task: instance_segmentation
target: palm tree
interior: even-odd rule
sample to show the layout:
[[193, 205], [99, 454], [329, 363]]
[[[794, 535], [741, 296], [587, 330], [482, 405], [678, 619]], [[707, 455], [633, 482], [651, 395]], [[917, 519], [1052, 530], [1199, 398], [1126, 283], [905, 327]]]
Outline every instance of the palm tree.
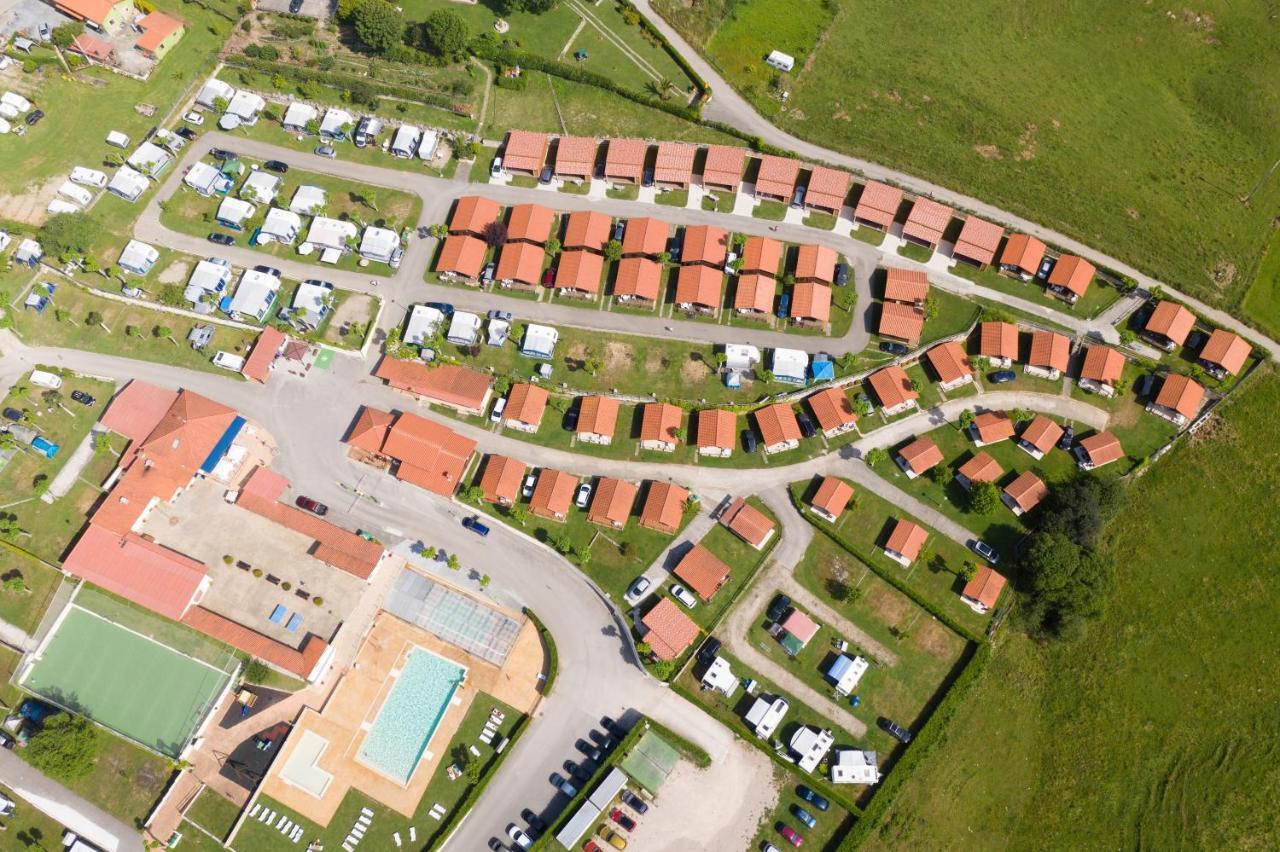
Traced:
[[669, 100], [678, 89], [675, 83], [671, 79], [664, 77], [649, 82], [645, 87], [649, 92], [662, 100]]

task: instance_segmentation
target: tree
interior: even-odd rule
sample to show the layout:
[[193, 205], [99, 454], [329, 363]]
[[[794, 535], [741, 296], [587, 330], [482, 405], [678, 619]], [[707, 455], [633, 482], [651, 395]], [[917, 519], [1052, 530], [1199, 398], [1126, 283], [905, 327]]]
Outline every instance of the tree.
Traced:
[[444, 239], [448, 234], [448, 226], [443, 223], [436, 223], [428, 227], [428, 232], [431, 237], [438, 239]]
[[1010, 419], [1016, 424], [1028, 422], [1035, 417], [1034, 413], [1025, 409], [1017, 408], [1009, 412]]
[[404, 42], [405, 23], [403, 17], [391, 3], [386, 0], [362, 0], [353, 15], [355, 30], [361, 42], [373, 50], [385, 55]]
[[460, 562], [456, 554], [451, 553], [448, 557], [447, 562], [447, 566], [452, 570], [457, 571], [461, 568]]
[[886, 462], [889, 458], [887, 450], [878, 447], [868, 450], [863, 457], [867, 465], [874, 467]]
[[478, 485], [471, 485], [462, 490], [462, 499], [467, 502], [479, 505], [483, 502], [484, 496], [484, 490]]
[[552, 257], [560, 252], [562, 247], [561, 241], [555, 237], [549, 237], [544, 244], [545, 255]]
[[22, 594], [27, 593], [29, 589], [22, 575], [18, 571], [14, 571], [4, 577], [3, 588], [5, 592], [13, 594]]
[[962, 429], [967, 430], [973, 425], [975, 418], [974, 412], [970, 409], [965, 409], [959, 414], [958, 422]]
[[647, 83], [645, 87], [648, 92], [665, 101], [670, 99], [678, 89], [675, 83], [668, 78], [663, 77], [656, 80], [652, 80]]
[[984, 515], [993, 513], [1001, 502], [997, 486], [992, 482], [973, 483], [969, 493], [968, 506], [970, 512]]
[[55, 308], [54, 315], [56, 322], [60, 323], [67, 322], [70, 318], [69, 312], [63, 309]]
[[604, 248], [604, 256], [607, 261], [615, 262], [621, 259], [623, 251], [622, 243], [617, 240], [610, 240]]
[[494, 221], [486, 224], [482, 231], [482, 237], [487, 245], [497, 248], [506, 242], [508, 233], [505, 223], [498, 221]]
[[361, 0], [338, 0], [336, 11], [337, 18], [341, 21], [350, 21], [361, 4]]
[[165, 339], [172, 339], [172, 331], [169, 327], [161, 325], [157, 325], [151, 330], [154, 337]]
[[450, 9], [438, 9], [430, 14], [422, 23], [419, 32], [419, 43], [423, 50], [446, 61], [459, 61], [465, 57], [470, 39], [470, 34], [465, 21], [459, 13]]
[[96, 311], [89, 311], [86, 316], [85, 323], [90, 326], [101, 326], [103, 319], [102, 315]]
[[70, 713], [62, 713], [45, 719], [42, 727], [32, 737], [27, 746], [26, 754], [27, 760], [33, 767], [59, 781], [67, 781], [86, 776], [94, 766], [100, 745], [98, 732], [86, 718]]
[[522, 507], [517, 505], [512, 505], [508, 511], [508, 514], [511, 519], [523, 527], [526, 525], [528, 518], [527, 510]]
[[931, 295], [925, 298], [924, 313], [926, 321], [934, 319], [937, 317], [939, 310], [938, 302], [935, 296]]
[[583, 362], [583, 367], [590, 375], [594, 376], [604, 367], [602, 362], [597, 356], [588, 356]]
[[259, 684], [264, 682], [267, 678], [269, 674], [269, 668], [261, 661], [255, 658], [249, 661], [244, 669], [243, 680], [248, 683]]
[[1079, 546], [1092, 547], [1108, 522], [1123, 506], [1126, 496], [1119, 481], [1086, 475], [1079, 475], [1066, 482], [1055, 485], [1044, 502], [1044, 507], [1040, 512], [1037, 527], [1043, 533], [1060, 534]]
[[57, 27], [50, 33], [50, 39], [55, 46], [61, 49], [68, 49], [76, 38], [83, 30], [83, 25], [79, 22], [68, 22]]
[[967, 583], [973, 579], [976, 575], [978, 567], [974, 561], [970, 560], [966, 560], [958, 571], [959, 576]]
[[176, 284], [163, 284], [159, 289], [157, 298], [161, 304], [172, 307], [185, 307], [187, 303], [184, 292], [184, 288], [180, 285]]
[[1027, 605], [1021, 610], [1033, 635], [1068, 639], [1078, 634], [1087, 620], [1100, 614], [1113, 584], [1114, 566], [1109, 556], [1094, 550], [1079, 547], [1061, 533], [1037, 533], [1024, 553], [1022, 561], [1022, 572], [1027, 588]]
[[910, 379], [910, 385], [913, 391], [918, 394], [922, 391], [922, 384], [918, 378], [912, 377]]
[[39, 240], [46, 252], [57, 257], [83, 255], [100, 235], [101, 227], [98, 221], [83, 213], [63, 213], [52, 216], [39, 230]]

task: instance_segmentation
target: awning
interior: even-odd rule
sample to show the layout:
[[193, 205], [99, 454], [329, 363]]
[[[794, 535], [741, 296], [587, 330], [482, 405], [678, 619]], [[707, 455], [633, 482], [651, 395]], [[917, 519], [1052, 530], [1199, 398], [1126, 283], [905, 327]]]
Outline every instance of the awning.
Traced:
[[201, 473], [210, 474], [230, 448], [232, 444], [246, 423], [245, 417], [237, 416], [229, 426], [200, 467]]

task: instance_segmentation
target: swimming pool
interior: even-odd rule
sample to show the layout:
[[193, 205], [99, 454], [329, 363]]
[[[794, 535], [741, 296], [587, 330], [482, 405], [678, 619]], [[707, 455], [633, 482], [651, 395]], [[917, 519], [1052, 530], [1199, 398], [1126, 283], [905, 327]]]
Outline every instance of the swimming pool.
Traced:
[[410, 650], [404, 666], [383, 703], [358, 752], [359, 760], [402, 784], [409, 780], [465, 675], [465, 668], [421, 648], [415, 647]]

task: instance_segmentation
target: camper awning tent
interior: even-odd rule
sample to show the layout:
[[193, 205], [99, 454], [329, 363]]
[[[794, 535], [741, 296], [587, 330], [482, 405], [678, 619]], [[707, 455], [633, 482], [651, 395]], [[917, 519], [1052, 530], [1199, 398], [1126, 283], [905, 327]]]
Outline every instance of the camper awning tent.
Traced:
[[444, 314], [438, 309], [424, 305], [414, 305], [410, 313], [403, 339], [405, 343], [420, 346], [430, 339], [434, 332], [444, 322]]
[[295, 192], [289, 204], [289, 210], [297, 214], [310, 215], [316, 215], [324, 210], [327, 202], [326, 193], [322, 188], [310, 185], [301, 185]]

